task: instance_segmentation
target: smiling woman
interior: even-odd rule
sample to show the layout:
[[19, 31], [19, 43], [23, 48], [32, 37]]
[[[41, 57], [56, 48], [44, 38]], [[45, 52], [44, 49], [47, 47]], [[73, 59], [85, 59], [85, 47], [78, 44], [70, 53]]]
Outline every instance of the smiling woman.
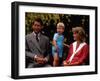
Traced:
[[86, 38], [85, 33], [85, 32], [83, 28], [81, 27], [76, 27], [72, 29], [73, 33], [73, 37], [75, 41], [75, 42], [70, 45], [68, 56], [64, 62], [63, 63], [64, 66], [68, 66], [81, 65], [86, 64], [86, 63], [89, 58], [89, 48], [85, 41], [85, 36]]
[[82, 42], [85, 42], [86, 40], [86, 35], [84, 29], [81, 27], [76, 27], [72, 29], [74, 40], [77, 40], [78, 42], [78, 40]]

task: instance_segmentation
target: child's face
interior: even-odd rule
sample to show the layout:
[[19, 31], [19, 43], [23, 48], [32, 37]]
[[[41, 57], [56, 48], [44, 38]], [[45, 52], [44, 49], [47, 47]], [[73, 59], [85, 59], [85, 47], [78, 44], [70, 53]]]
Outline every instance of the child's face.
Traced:
[[61, 34], [64, 32], [64, 28], [62, 27], [57, 27], [57, 31], [60, 35]]

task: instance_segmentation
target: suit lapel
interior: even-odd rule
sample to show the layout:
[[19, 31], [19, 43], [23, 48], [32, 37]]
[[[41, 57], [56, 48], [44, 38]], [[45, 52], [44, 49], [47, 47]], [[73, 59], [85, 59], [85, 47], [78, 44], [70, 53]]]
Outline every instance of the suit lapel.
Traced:
[[[39, 46], [40, 44], [40, 50], [42, 46], [45, 41], [44, 40], [43, 35], [40, 35]], [[43, 54], [42, 50], [41, 51]]]
[[32, 41], [35, 45], [39, 52], [42, 53], [40, 46], [35, 37], [33, 33], [32, 34]]
[[40, 35], [39, 43], [40, 47], [43, 42], [44, 41], [42, 35]]

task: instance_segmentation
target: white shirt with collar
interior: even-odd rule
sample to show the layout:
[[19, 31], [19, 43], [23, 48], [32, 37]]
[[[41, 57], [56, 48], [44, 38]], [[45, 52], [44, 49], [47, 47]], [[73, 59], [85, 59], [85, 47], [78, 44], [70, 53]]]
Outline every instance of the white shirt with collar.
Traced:
[[[38, 36], [39, 41], [40, 39], [40, 37], [41, 33], [39, 31]], [[36, 33], [33, 31], [34, 36], [36, 37]]]

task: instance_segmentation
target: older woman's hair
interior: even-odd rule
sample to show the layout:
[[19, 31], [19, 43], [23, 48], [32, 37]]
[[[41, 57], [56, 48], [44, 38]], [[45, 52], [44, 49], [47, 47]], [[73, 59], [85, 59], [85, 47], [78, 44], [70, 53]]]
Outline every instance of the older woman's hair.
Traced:
[[63, 22], [59, 22], [57, 25], [57, 29], [58, 28], [60, 27], [65, 28], [65, 26]]
[[74, 33], [78, 33], [79, 34], [81, 38], [79, 39], [83, 42], [87, 41], [86, 40], [86, 35], [84, 29], [81, 27], [74, 27], [76, 28], [72, 28], [72, 32]]

